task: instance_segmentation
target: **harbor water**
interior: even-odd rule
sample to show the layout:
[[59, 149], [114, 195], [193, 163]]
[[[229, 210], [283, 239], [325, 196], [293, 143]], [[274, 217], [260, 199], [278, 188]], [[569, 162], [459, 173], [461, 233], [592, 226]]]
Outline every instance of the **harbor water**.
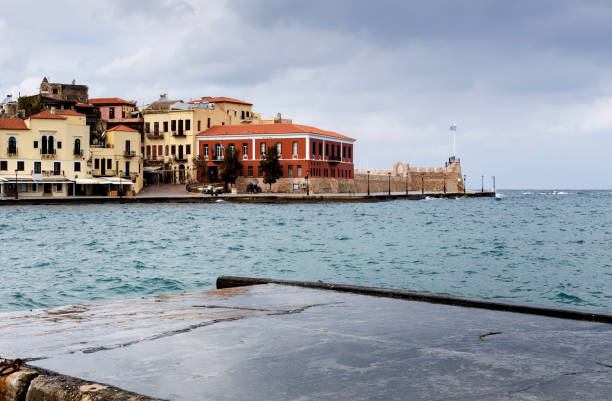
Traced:
[[0, 311], [20, 310], [168, 293], [178, 293], [212, 289], [219, 275], [234, 275], [296, 280], [319, 281], [395, 288], [545, 306], [603, 312], [612, 312], [612, 191], [568, 191], [557, 193], [541, 191], [501, 191], [496, 198], [380, 202], [376, 203], [333, 203], [268, 205], [221, 202], [202, 204], [168, 204], [30, 205], [0, 207]]

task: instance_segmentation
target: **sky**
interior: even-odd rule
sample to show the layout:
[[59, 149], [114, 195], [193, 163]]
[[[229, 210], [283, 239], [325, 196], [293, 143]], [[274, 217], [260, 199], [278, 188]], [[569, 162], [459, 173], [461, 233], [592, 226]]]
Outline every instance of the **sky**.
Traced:
[[88, 85], [90, 97], [120, 97], [142, 105], [158, 99], [161, 92], [186, 101], [204, 96], [228, 96], [252, 102], [254, 111], [268, 117], [279, 113], [295, 122], [338, 132], [356, 138], [354, 167], [384, 169], [401, 160], [415, 167], [441, 167], [453, 152], [450, 125], [456, 123], [456, 155], [460, 158], [469, 188], [480, 188], [483, 174], [486, 187], [491, 187], [491, 176], [496, 176], [497, 188], [570, 189], [612, 189], [612, 42], [612, 3], [605, 1], [514, 1], [442, 0], [415, 1], [315, 0], [232, 0], [198, 1], [184, 0], [17, 1], [0, 1], [0, 97], [36, 94], [44, 75], [52, 82], [75, 82]]

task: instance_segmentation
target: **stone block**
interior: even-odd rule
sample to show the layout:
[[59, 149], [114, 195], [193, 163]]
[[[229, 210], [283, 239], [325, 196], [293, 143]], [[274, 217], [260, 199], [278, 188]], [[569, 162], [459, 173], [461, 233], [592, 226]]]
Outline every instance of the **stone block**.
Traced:
[[6, 376], [0, 376], [0, 401], [19, 401], [24, 400], [30, 383], [39, 374], [34, 370], [22, 367], [18, 371]]

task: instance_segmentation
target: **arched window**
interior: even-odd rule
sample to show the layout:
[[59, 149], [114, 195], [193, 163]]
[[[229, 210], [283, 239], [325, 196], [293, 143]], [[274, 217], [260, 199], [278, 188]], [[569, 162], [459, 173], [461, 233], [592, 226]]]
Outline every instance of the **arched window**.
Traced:
[[49, 136], [48, 139], [48, 154], [53, 154], [55, 153], [54, 146], [54, 140], [53, 136]]
[[77, 155], [81, 153], [81, 143], [80, 139], [76, 138], [74, 144], [74, 154]]
[[16, 138], [14, 137], [10, 137], [8, 143], [8, 153], [11, 154], [16, 154], [17, 152], [17, 145]]
[[47, 154], [47, 138], [46, 136], [42, 136], [41, 145], [42, 145], [41, 150], [41, 154]]

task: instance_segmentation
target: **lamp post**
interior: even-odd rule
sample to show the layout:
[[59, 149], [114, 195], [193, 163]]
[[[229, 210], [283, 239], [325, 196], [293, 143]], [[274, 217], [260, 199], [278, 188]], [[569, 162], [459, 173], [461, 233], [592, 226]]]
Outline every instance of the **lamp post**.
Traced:
[[408, 196], [408, 176], [406, 173], [405, 178], [405, 182], [406, 192], [406, 196]]
[[446, 193], [446, 174], [444, 171], [443, 176], [443, 191], [445, 195]]
[[119, 172], [120, 183], [119, 190], [119, 196], [121, 200], [123, 194], [122, 191], [122, 178], [123, 172], [121, 169]]
[[368, 173], [367, 178], [368, 176], [367, 183], [367, 193], [369, 197], [370, 195], [370, 173], [371, 173], [368, 169], [367, 175]]
[[307, 170], [306, 173], [306, 182], [307, 196], [309, 196], [309, 170]]
[[15, 173], [15, 198], [17, 201], [18, 197], [18, 188], [17, 177], [18, 171], [16, 168]]
[[391, 196], [391, 189], [390, 182], [391, 172], [389, 172], [388, 175], [388, 195]]
[[422, 189], [422, 195], [424, 195], [424, 172], [421, 172]]
[[481, 178], [481, 192], [484, 192], [484, 175], [482, 175]]
[[178, 180], [177, 179], [177, 166], [174, 166], [174, 170], [173, 175], [174, 184], [176, 185]]
[[464, 181], [464, 194], [466, 194], [466, 185], [467, 187], [466, 180], [466, 176], [465, 173], [463, 177]]

